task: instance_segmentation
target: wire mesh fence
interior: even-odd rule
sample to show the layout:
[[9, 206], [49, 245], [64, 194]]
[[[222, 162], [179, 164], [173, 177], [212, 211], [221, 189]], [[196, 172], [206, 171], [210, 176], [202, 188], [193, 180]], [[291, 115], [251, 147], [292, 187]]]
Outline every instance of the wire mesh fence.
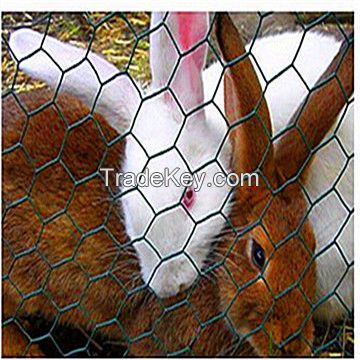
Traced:
[[[2, 13], [2, 129], [3, 133], [2, 228], [3, 354], [61, 356], [198, 355], [242, 356], [275, 355], [353, 356], [353, 132], [352, 128], [353, 90], [353, 14], [316, 13], [233, 13], [231, 25], [226, 15], [205, 15], [185, 14], [178, 19], [174, 13], [164, 14], [150, 27], [150, 13], [92, 13], [76, 14]], [[165, 169], [162, 162], [171, 170], [177, 165], [191, 174], [242, 173], [254, 172], [259, 178], [259, 188], [223, 186], [217, 193], [184, 185], [175, 189], [118, 185], [115, 171], [157, 171]], [[17, 30], [25, 28], [36, 30], [40, 36], [25, 32], [23, 43], [10, 40]], [[112, 169], [107, 187], [105, 169]], [[209, 67], [203, 72], [202, 65], [205, 60]], [[100, 60], [94, 53], [101, 54], [107, 61]], [[240, 38], [248, 44], [243, 50]], [[52, 37], [64, 42], [53, 42]]]

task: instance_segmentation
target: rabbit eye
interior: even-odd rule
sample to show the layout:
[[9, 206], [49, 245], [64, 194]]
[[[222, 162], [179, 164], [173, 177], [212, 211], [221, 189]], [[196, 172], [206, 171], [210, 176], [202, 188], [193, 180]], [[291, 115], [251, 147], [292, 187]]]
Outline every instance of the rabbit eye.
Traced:
[[251, 254], [252, 260], [255, 265], [261, 270], [262, 270], [266, 260], [265, 253], [261, 246], [255, 241], [252, 242]]
[[183, 203], [186, 208], [189, 209], [191, 208], [194, 202], [195, 198], [195, 192], [193, 188], [192, 187], [188, 187], [186, 191], [183, 198]]

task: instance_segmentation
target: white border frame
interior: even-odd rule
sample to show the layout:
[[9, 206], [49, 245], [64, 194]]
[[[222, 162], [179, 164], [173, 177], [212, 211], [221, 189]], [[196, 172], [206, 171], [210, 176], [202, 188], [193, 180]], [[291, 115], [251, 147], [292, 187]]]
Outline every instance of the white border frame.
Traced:
[[[116, 0], [88, 0], [84, 1], [78, 0], [2, 0], [0, 7], [0, 12], [23, 11], [61, 11], [68, 12], [91, 11], [157, 11], [161, 10], [174, 11], [240, 11], [248, 12], [261, 11], [274, 11], [278, 12], [285, 11], [355, 11], [355, 33], [359, 33], [360, 15], [360, 2], [351, 0], [263, 0], [220, 0], [175, 0], [171, 2], [168, 0]], [[356, 299], [360, 299], [360, 290], [355, 279], [354, 289], [355, 308], [354, 309], [355, 316], [354, 321], [354, 336], [355, 340], [354, 351], [355, 359], [360, 352], [360, 344], [358, 340], [360, 332], [360, 316], [356, 316], [359, 308]], [[360, 168], [356, 156], [355, 158], [354, 188], [355, 206], [356, 210], [360, 204], [360, 195], [357, 184], [360, 184]], [[354, 150], [354, 154], [360, 154], [360, 117], [358, 122], [355, 120], [354, 128], [354, 135], [355, 139]], [[360, 246], [355, 240], [354, 245], [355, 263], [354, 274], [356, 280], [360, 278], [360, 266], [357, 262], [360, 257]], [[354, 236], [360, 240], [360, 218], [355, 215], [354, 228]], [[360, 69], [355, 60], [355, 91], [356, 93], [357, 83], [356, 79], [360, 79]], [[355, 96], [355, 119], [357, 114], [360, 114], [359, 108], [360, 102], [356, 101], [356, 94]], [[358, 43], [355, 39], [355, 54], [360, 53]]]
[[126, 11], [158, 11], [162, 10], [175, 11], [233, 11], [331, 11], [353, 11], [355, 6], [353, 0], [275, 0], [223, 0], [219, 1], [215, 0], [174, 0], [170, 2], [169, 0], [104, 0], [88, 0], [84, 1], [78, 0], [4, 0], [0, 7], [1, 11], [30, 11]]

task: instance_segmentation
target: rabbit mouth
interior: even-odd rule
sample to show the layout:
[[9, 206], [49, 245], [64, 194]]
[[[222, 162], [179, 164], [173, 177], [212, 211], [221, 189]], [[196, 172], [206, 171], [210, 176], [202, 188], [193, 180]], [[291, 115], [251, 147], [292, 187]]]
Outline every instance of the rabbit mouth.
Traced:
[[189, 259], [181, 253], [180, 255], [163, 262], [150, 273], [143, 274], [145, 279], [147, 279], [147, 283], [152, 290], [161, 298], [166, 298], [177, 294], [189, 288], [198, 275], [196, 268], [191, 263]]

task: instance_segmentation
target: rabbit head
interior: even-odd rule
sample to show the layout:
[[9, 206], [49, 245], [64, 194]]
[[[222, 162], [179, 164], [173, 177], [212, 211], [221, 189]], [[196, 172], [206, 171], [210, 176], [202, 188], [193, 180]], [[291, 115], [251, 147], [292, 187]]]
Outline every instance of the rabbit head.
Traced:
[[268, 356], [281, 354], [303, 356], [310, 353], [314, 332], [312, 317], [316, 287], [315, 258], [315, 238], [307, 216], [308, 202], [297, 175], [305, 173], [313, 148], [317, 146], [334, 123], [337, 116], [353, 91], [353, 80], [352, 71], [353, 63], [351, 46], [345, 44], [317, 84], [316, 89], [290, 120], [288, 129], [274, 142], [268, 108], [257, 77], [249, 57], [240, 41], [240, 37], [229, 16], [225, 14], [218, 14], [216, 21], [216, 35], [225, 63], [225, 110], [232, 129], [230, 136], [233, 149], [232, 166], [237, 173], [257, 171], [261, 174], [261, 180], [258, 187], [240, 187], [234, 193], [230, 216], [231, 224], [225, 231], [216, 252], [223, 260], [218, 270], [221, 302], [233, 327], [247, 337], [259, 355]]
[[[204, 185], [200, 188], [194, 184], [187, 187], [172, 183], [156, 187], [151, 184], [140, 189], [134, 189], [124, 196], [122, 200], [128, 234], [134, 241], [134, 246], [139, 256], [143, 278], [157, 294], [162, 297], [173, 295], [190, 286], [198, 275], [211, 248], [211, 244], [226, 222], [219, 212], [229, 194], [229, 187], [207, 186], [215, 174], [221, 170], [215, 159], [227, 129], [226, 124], [220, 113], [216, 115], [209, 115], [204, 104], [204, 88], [202, 74], [207, 52], [206, 36], [209, 31], [208, 13], [173, 13], [166, 15], [161, 13], [152, 14], [150, 45], [150, 61], [153, 79], [151, 86], [135, 120], [132, 133], [127, 140], [124, 173], [138, 173], [147, 168], [151, 174], [178, 171], [176, 175], [177, 180], [183, 173], [190, 173], [203, 179]], [[230, 157], [229, 143], [221, 151], [222, 165], [227, 171]]]

